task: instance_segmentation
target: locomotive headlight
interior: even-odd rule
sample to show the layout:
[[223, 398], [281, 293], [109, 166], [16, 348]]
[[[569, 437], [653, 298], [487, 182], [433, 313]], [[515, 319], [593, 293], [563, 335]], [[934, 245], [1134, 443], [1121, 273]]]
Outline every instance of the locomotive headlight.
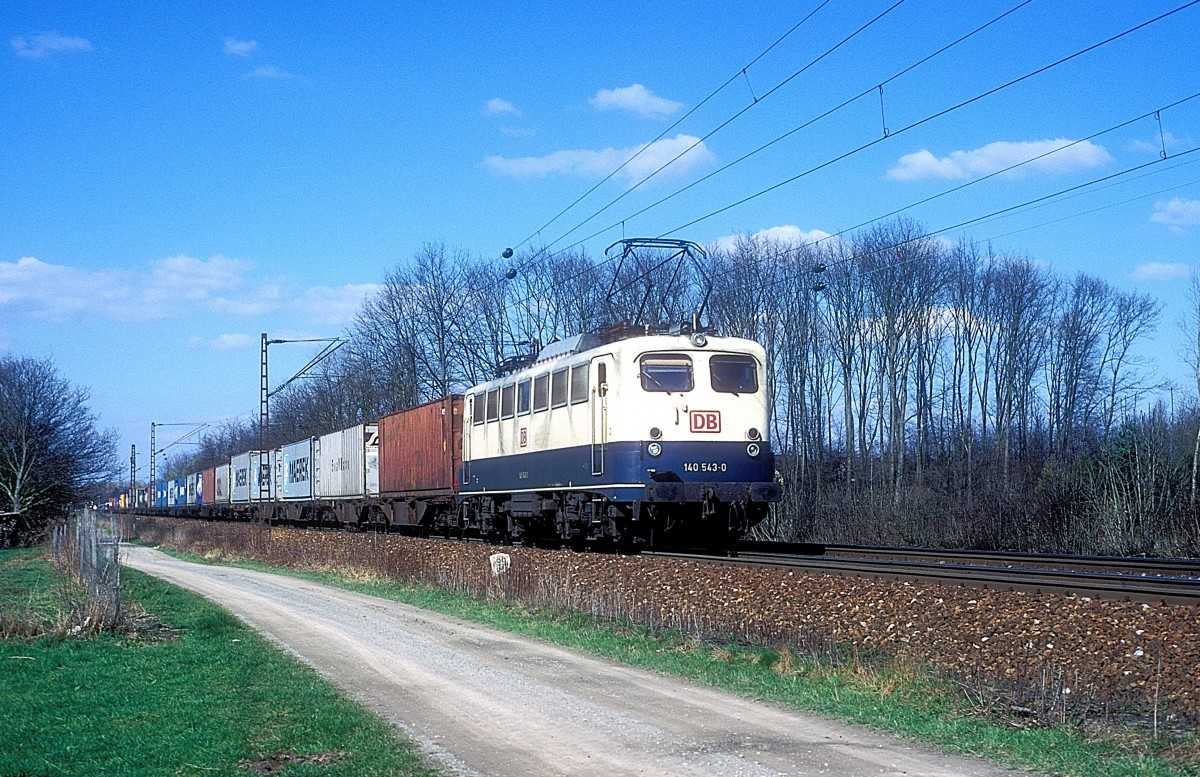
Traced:
[[649, 432], [649, 436], [653, 439], [656, 440], [660, 439], [662, 435], [662, 430], [658, 427], [652, 427]]
[[647, 445], [647, 453], [652, 457], [657, 457], [661, 455], [662, 449], [660, 444], [656, 442], [653, 442]]
[[761, 434], [757, 428], [752, 427], [748, 431], [747, 435], [750, 440], [761, 440]]
[[746, 449], [747, 455], [752, 458], [756, 458], [760, 455], [761, 451], [760, 447], [758, 443], [750, 443]]

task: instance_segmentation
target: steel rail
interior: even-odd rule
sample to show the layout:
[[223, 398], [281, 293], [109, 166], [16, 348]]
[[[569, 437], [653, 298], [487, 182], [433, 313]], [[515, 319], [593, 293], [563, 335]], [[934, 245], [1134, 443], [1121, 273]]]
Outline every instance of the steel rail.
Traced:
[[765, 553], [775, 555], [786, 555], [869, 558], [890, 558], [971, 565], [1012, 566], [1082, 571], [1112, 571], [1132, 574], [1178, 578], [1200, 578], [1200, 559], [1180, 558], [1100, 556], [1000, 551], [978, 551], [890, 546], [865, 546], [859, 545], [742, 541], [737, 548], [738, 553]]
[[649, 552], [642, 555], [736, 566], [800, 570], [851, 577], [873, 577], [886, 579], [949, 583], [999, 590], [1015, 590], [1039, 593], [1070, 594], [1083, 597], [1189, 606], [1200, 605], [1200, 579], [1188, 577], [1157, 577], [1089, 571], [1006, 567], [889, 559], [840, 558], [806, 555], [783, 555], [743, 552], [733, 558], [701, 554], [666, 552]]

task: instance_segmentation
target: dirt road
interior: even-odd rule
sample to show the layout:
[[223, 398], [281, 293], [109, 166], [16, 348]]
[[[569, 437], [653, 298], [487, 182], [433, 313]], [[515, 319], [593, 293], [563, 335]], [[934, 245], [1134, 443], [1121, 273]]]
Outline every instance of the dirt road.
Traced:
[[365, 706], [401, 727], [448, 773], [492, 777], [535, 775], [833, 775], [1013, 775], [982, 762], [939, 755], [864, 731], [602, 660], [400, 604], [291, 578], [246, 570], [190, 564], [147, 548], [129, 546], [123, 553], [123, 563], [200, 593], [225, 608], [316, 669]]

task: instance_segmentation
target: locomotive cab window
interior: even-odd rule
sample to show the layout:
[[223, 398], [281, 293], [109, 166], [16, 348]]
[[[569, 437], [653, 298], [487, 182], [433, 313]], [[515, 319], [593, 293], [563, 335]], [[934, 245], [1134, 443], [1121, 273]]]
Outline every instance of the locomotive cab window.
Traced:
[[752, 357], [740, 355], [713, 355], [710, 361], [710, 371], [711, 385], [714, 391], [725, 393], [740, 394], [744, 393], [751, 394], [758, 392], [758, 374], [757, 363]]
[[525, 415], [530, 412], [531, 404], [532, 380], [525, 380], [517, 385], [517, 415]]
[[499, 388], [487, 391], [486, 398], [486, 420], [490, 422], [498, 419], [499, 401]]
[[549, 382], [550, 378], [549, 374], [543, 374], [535, 377], [533, 387], [533, 408], [535, 412], [545, 411], [549, 406]]
[[515, 395], [515, 385], [511, 384], [501, 388], [500, 411], [500, 417], [505, 419], [514, 417]]
[[641, 386], [647, 392], [686, 392], [692, 390], [694, 383], [692, 359], [688, 356], [681, 354], [646, 354], [639, 360]]
[[589, 382], [589, 364], [585, 363], [572, 368], [571, 372], [570, 391], [570, 400], [571, 404], [575, 404], [586, 402], [588, 398]]
[[551, 407], [557, 407], [565, 406], [568, 402], [568, 369], [562, 369], [551, 374]]
[[473, 425], [478, 425], [483, 424], [485, 420], [484, 407], [484, 402], [481, 396], [477, 395], [473, 395], [467, 399], [471, 405], [472, 421]]

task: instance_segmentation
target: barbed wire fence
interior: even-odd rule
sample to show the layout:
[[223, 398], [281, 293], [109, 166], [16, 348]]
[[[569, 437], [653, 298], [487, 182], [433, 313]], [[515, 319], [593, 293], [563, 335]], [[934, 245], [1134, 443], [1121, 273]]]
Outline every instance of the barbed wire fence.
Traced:
[[77, 592], [67, 596], [68, 609], [64, 626], [69, 636], [82, 636], [113, 630], [121, 622], [122, 614], [121, 579], [119, 559], [120, 538], [114, 520], [102, 520], [97, 510], [86, 508], [73, 513], [68, 522], [55, 528], [51, 536], [52, 565], [65, 577], [73, 578], [79, 585]]

